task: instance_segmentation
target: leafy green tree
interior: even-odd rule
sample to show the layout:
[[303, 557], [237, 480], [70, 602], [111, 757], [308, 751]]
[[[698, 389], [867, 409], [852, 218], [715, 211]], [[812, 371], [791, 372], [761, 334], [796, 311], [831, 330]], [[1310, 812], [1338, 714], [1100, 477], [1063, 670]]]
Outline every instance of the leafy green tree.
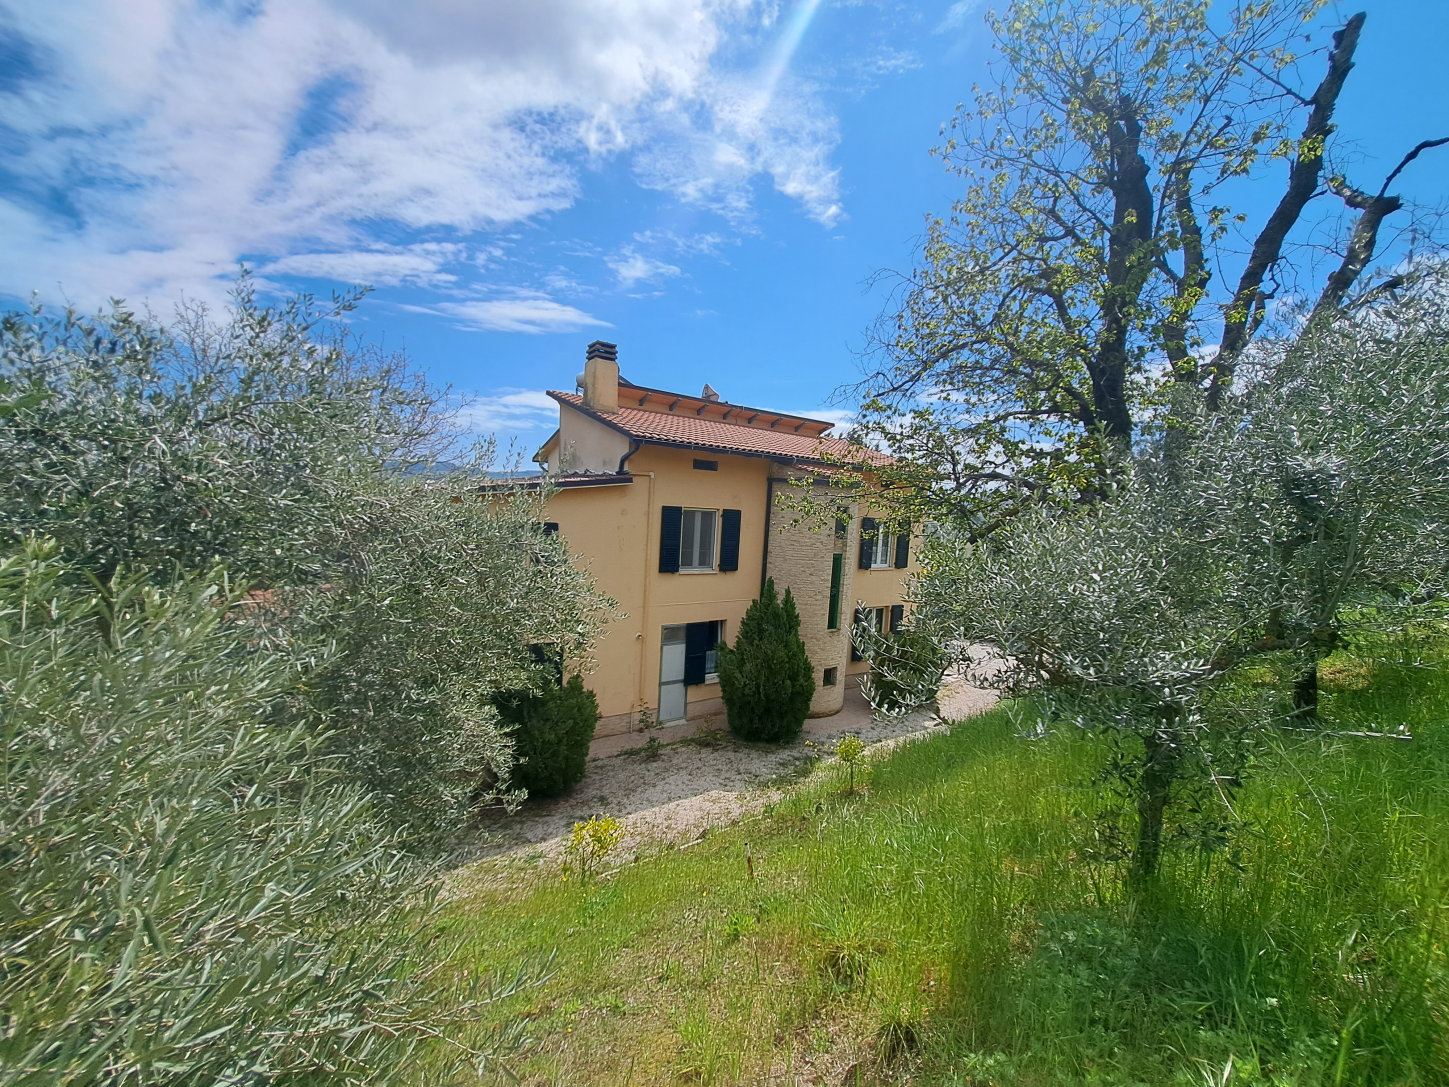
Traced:
[[201, 571], [220, 563], [254, 590], [252, 609], [262, 647], [307, 663], [307, 712], [327, 719], [330, 746], [416, 846], [443, 841], [507, 778], [512, 746], [500, 731], [490, 696], [534, 684], [529, 645], [548, 642], [570, 657], [585, 657], [606, 603], [541, 530], [541, 495], [520, 492], [480, 498], [479, 487], [491, 450], [476, 448], [458, 473], [421, 474], [455, 439], [443, 396], [410, 370], [405, 360], [345, 339], [337, 330], [355, 295], [321, 309], [305, 296], [275, 308], [261, 307], [244, 279], [231, 312], [221, 322], [193, 307], [167, 329], [118, 308], [101, 321], [35, 311], [8, 315], [0, 326], [0, 458], [13, 467], [13, 485], [0, 494], [0, 525], [12, 533], [49, 533], [104, 589], [118, 570], [166, 585], [177, 570]]
[[1112, 768], [1130, 804], [1132, 873], [1152, 877], [1169, 840], [1222, 841], [1221, 828], [1171, 816], [1190, 796], [1222, 797], [1241, 779], [1243, 739], [1266, 727], [1300, 727], [1301, 717], [1260, 701], [1242, 702], [1225, 683], [1244, 662], [1268, 658], [1296, 668], [1321, 658], [1345, 628], [1395, 628], [1418, 602], [1444, 599], [1449, 560], [1449, 292], [1442, 272], [1406, 295], [1311, 329], [1292, 349], [1265, 363], [1232, 405], [1212, 412], [1196, 390], [1180, 390], [1169, 430], [1138, 448], [1111, 500], [1069, 516], [1042, 509], [1020, 516], [989, 541], [972, 545], [963, 534], [938, 538], [924, 559], [928, 572], [917, 587], [920, 610], [959, 640], [993, 645], [1011, 662], [1000, 681], [1011, 691], [1034, 694], [1048, 717], [1115, 734], [1128, 745]]
[[[1221, 409], [1275, 298], [1315, 297], [1324, 316], [1342, 308], [1378, 251], [1380, 228], [1404, 203], [1387, 191], [1404, 167], [1437, 139], [1414, 147], [1377, 191], [1357, 188], [1334, 158], [1335, 113], [1366, 19], [1356, 14], [1333, 33], [1325, 63], [1296, 55], [1321, 5], [1320, 0], [1279, 0], [1222, 6], [1183, 0], [1020, 0], [987, 17], [998, 55], [991, 82], [960, 108], [938, 153], [963, 180], [965, 190], [948, 215], [930, 219], [917, 267], [907, 276], [873, 336], [880, 365], [861, 385], [860, 437], [899, 456], [892, 466], [856, 465], [881, 475], [910, 517], [949, 516], [979, 538], [1031, 504], [1072, 504], [1102, 496], [1143, 419], [1159, 415], [1174, 382], [1203, 391], [1208, 411]], [[1337, 267], [1322, 268], [1303, 239], [1333, 234], [1325, 188], [1349, 218]], [[1267, 219], [1253, 225], [1232, 204], [1247, 185], [1282, 192]]]
[[[403, 854], [397, 833], [379, 820], [372, 801], [333, 756], [326, 723], [306, 716], [306, 671], [297, 660], [259, 650], [244, 598], [218, 574], [179, 578], [167, 586], [117, 573], [101, 595], [50, 543], [31, 538], [0, 555], [0, 860], [5, 873], [0, 902], [0, 1085], [61, 1084], [111, 1085], [287, 1082], [394, 1083], [408, 1078], [419, 1044], [442, 1034], [457, 1039], [474, 997], [411, 959], [430, 934], [427, 872]], [[469, 1054], [460, 1040], [438, 1059]]]
[[585, 688], [581, 677], [574, 673], [566, 683], [558, 686], [545, 685], [536, 691], [505, 692], [495, 697], [495, 703], [513, 741], [515, 760], [512, 771], [512, 783], [526, 791], [529, 796], [556, 797], [570, 792], [585, 777], [587, 757], [598, 718], [597, 698]]
[[733, 647], [720, 644], [717, 664], [721, 694], [726, 707], [730, 730], [742, 739], [755, 741], [790, 742], [801, 734], [815, 689], [813, 668], [799, 633], [800, 619], [791, 591], [787, 588], [782, 600], [777, 594], [773, 580], [769, 578], [760, 597], [750, 603]]

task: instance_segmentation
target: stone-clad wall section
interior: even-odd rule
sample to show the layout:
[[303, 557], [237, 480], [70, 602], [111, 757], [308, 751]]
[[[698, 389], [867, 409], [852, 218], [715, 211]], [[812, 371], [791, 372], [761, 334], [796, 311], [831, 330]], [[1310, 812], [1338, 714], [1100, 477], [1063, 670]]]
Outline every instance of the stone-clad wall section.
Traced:
[[[766, 576], [773, 577], [778, 593], [791, 589], [801, 618], [801, 636], [813, 665], [816, 690], [809, 716], [820, 717], [840, 712], [844, 703], [847, 666], [849, 662], [849, 633], [854, 565], [849, 559], [858, 549], [859, 524], [854, 504], [849, 506], [845, 538], [837, 538], [834, 522], [818, 524], [801, 516], [789, 503], [776, 501], [771, 508]], [[832, 560], [837, 551], [844, 554], [839, 630], [827, 630]], [[827, 668], [836, 668], [835, 686], [824, 686], [824, 673]], [[792, 489], [782, 478], [773, 486], [777, 496]]]

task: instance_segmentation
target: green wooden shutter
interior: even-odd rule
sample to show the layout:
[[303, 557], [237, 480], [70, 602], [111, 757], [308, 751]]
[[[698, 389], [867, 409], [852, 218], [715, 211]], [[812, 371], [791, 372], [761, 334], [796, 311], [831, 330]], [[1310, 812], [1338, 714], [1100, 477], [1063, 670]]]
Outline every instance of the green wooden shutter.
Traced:
[[661, 511], [660, 536], [659, 572], [678, 573], [680, 566], [680, 556], [682, 529], [682, 507], [674, 506], [664, 506]]
[[908, 530], [897, 535], [895, 544], [894, 565], [895, 569], [903, 569], [908, 566], [910, 537]]
[[859, 554], [859, 569], [869, 569], [873, 566], [877, 527], [877, 522], [871, 518], [862, 518]]
[[715, 622], [697, 622], [686, 625], [686, 644], [684, 681], [686, 685], [698, 685], [705, 683], [707, 652], [714, 647]]
[[894, 633], [899, 630], [903, 622], [904, 608], [901, 604], [891, 605], [889, 616], [889, 632]]
[[741, 510], [724, 509], [721, 516], [721, 534], [718, 570], [722, 572], [737, 571], [739, 563], [739, 546], [741, 522]]
[[854, 627], [868, 622], [871, 609], [867, 607], [863, 607], [855, 609], [851, 641], [851, 660], [855, 663], [864, 659], [855, 642]]
[[832, 630], [839, 630], [841, 596], [843, 580], [843, 565], [844, 555], [837, 553], [832, 556], [832, 562], [827, 629]]

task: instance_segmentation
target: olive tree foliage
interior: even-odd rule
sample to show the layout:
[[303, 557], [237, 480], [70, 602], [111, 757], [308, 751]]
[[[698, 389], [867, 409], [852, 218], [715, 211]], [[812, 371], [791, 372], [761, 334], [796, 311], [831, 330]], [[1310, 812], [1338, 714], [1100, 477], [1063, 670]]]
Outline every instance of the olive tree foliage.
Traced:
[[[1381, 248], [1380, 229], [1404, 206], [1388, 187], [1430, 141], [1413, 148], [1379, 189], [1357, 187], [1335, 157], [1335, 113], [1366, 19], [1358, 13], [1332, 33], [1317, 18], [1321, 0], [1262, 0], [1210, 5], [1200, 0], [1021, 0], [986, 18], [997, 49], [991, 81], [960, 107], [937, 153], [962, 180], [963, 192], [948, 214], [929, 219], [916, 269], [904, 276], [872, 339], [877, 366], [853, 392], [863, 401], [856, 436], [899, 457], [881, 474], [908, 517], [948, 517], [982, 537], [1026, 507], [1098, 499], [1143, 420], [1160, 417], [1175, 384], [1198, 391], [1209, 412], [1223, 408], [1241, 362], [1277, 298], [1314, 297], [1325, 314], [1343, 307]], [[1234, 207], [1249, 188], [1279, 194], [1267, 218], [1254, 223]], [[1305, 242], [1337, 236], [1337, 255]]]
[[861, 677], [861, 691], [875, 713], [886, 718], [899, 717], [935, 702], [950, 660], [950, 654], [945, 646], [948, 635], [941, 631], [928, 629], [920, 617], [913, 615], [907, 627], [886, 633], [879, 630], [862, 616], [870, 613], [864, 608], [856, 610], [858, 618], [851, 631], [852, 644], [871, 669]]
[[[0, 553], [0, 861], [5, 873], [0, 902], [0, 1085], [258, 1084], [277, 1082], [395, 1083], [407, 1078], [418, 1046], [457, 1032], [480, 1003], [518, 987], [472, 990], [411, 959], [429, 937], [429, 894], [419, 888], [420, 870], [333, 750], [326, 725], [309, 706], [306, 668], [294, 657], [259, 651], [243, 598], [218, 570], [158, 585], [154, 578], [116, 574], [102, 595], [47, 541], [30, 537]], [[454, 1041], [435, 1057], [487, 1058], [494, 1043], [468, 1050]]]
[[406, 359], [343, 338], [338, 322], [359, 300], [354, 292], [321, 307], [304, 295], [276, 307], [261, 306], [248, 279], [242, 278], [232, 309], [219, 320], [199, 304], [182, 308], [170, 328], [118, 306], [99, 318], [34, 309], [0, 317], [0, 396], [5, 397], [0, 446], [13, 480], [0, 499], [0, 518], [9, 529], [44, 532], [103, 581], [119, 568], [147, 568], [164, 581], [175, 566], [198, 571], [221, 560], [259, 587], [301, 584], [326, 579], [337, 552], [317, 545], [350, 511], [358, 491], [394, 469], [427, 462], [449, 436], [441, 396], [409, 369]]
[[425, 485], [393, 478], [370, 486], [338, 526], [338, 559], [325, 584], [276, 591], [265, 601], [269, 629], [290, 644], [330, 647], [309, 681], [313, 704], [330, 721], [336, 747], [392, 818], [426, 839], [445, 839], [461, 829], [472, 809], [496, 799], [511, 804], [523, 795], [509, 782], [516, 744], [493, 704], [496, 693], [542, 689], [555, 682], [529, 649], [544, 643], [574, 662], [586, 659], [606, 614], [606, 602], [567, 557], [558, 537], [545, 535], [538, 494], [505, 493], [484, 504], [475, 478], [459, 477]]
[[529, 644], [543, 642], [584, 660], [607, 604], [566, 560], [561, 543], [543, 536], [540, 493], [479, 494], [492, 449], [476, 447], [460, 472], [422, 472], [455, 441], [446, 401], [405, 360], [346, 337], [340, 321], [358, 299], [354, 293], [321, 307], [305, 296], [274, 307], [262, 306], [244, 277], [230, 311], [218, 319], [199, 306], [183, 309], [169, 328], [117, 306], [100, 320], [35, 310], [7, 315], [0, 324], [0, 454], [13, 481], [0, 497], [0, 524], [10, 534], [47, 533], [104, 594], [117, 572], [166, 585], [175, 574], [224, 564], [235, 582], [249, 586], [261, 648], [291, 655], [308, 668], [309, 711], [327, 718], [330, 744], [354, 776], [371, 787], [380, 811], [411, 830], [415, 846], [459, 829], [471, 806], [508, 793], [511, 746], [490, 704], [494, 691], [536, 685]]
[[1295, 727], [1298, 717], [1265, 701], [1242, 701], [1225, 682], [1243, 663], [1269, 656], [1299, 666], [1317, 661], [1348, 627], [1396, 626], [1417, 602], [1444, 598], [1449, 570], [1449, 280], [1441, 271], [1401, 298], [1308, 330], [1292, 347], [1261, 359], [1228, 409], [1208, 410], [1205, 392], [1180, 388], [1166, 428], [1116, 469], [1121, 484], [1108, 500], [1070, 515], [1039, 508], [1019, 516], [988, 541], [973, 543], [967, 533], [944, 534], [928, 548], [916, 594], [920, 611], [958, 643], [989, 643], [1009, 661], [998, 681], [1010, 691], [1035, 693], [1046, 716], [1117, 735], [1127, 744], [1114, 770], [1132, 806], [1131, 871], [1140, 878], [1155, 873], [1166, 840], [1203, 836], [1201, 821], [1170, 818], [1208, 795], [1227, 800], [1244, 767], [1237, 739], [1270, 726]]

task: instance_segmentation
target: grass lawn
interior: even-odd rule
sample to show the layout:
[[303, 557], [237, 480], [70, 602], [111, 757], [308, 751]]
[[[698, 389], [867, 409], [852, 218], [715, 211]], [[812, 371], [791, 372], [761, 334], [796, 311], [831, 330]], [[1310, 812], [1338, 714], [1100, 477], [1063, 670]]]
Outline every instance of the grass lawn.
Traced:
[[1407, 724], [1413, 742], [1275, 733], [1238, 798], [1238, 856], [1178, 856], [1150, 897], [1127, 896], [1115, 865], [1081, 859], [1099, 801], [1090, 779], [1108, 752], [1104, 742], [1071, 730], [1025, 740], [1002, 709], [875, 763], [861, 792], [845, 796], [843, 769], [823, 767], [770, 810], [686, 848], [644, 858], [599, 881], [564, 880], [558, 867], [515, 870], [507, 881], [475, 879], [442, 917], [449, 935], [465, 940], [457, 963], [462, 976], [505, 974], [554, 954], [552, 977], [495, 1007], [498, 1020], [523, 1016], [529, 1040], [512, 1061], [525, 1084], [801, 1083], [1258, 1085], [1449, 1084], [1449, 647], [1418, 644], [1387, 665], [1340, 655], [1324, 667], [1325, 727], [1372, 732]]

